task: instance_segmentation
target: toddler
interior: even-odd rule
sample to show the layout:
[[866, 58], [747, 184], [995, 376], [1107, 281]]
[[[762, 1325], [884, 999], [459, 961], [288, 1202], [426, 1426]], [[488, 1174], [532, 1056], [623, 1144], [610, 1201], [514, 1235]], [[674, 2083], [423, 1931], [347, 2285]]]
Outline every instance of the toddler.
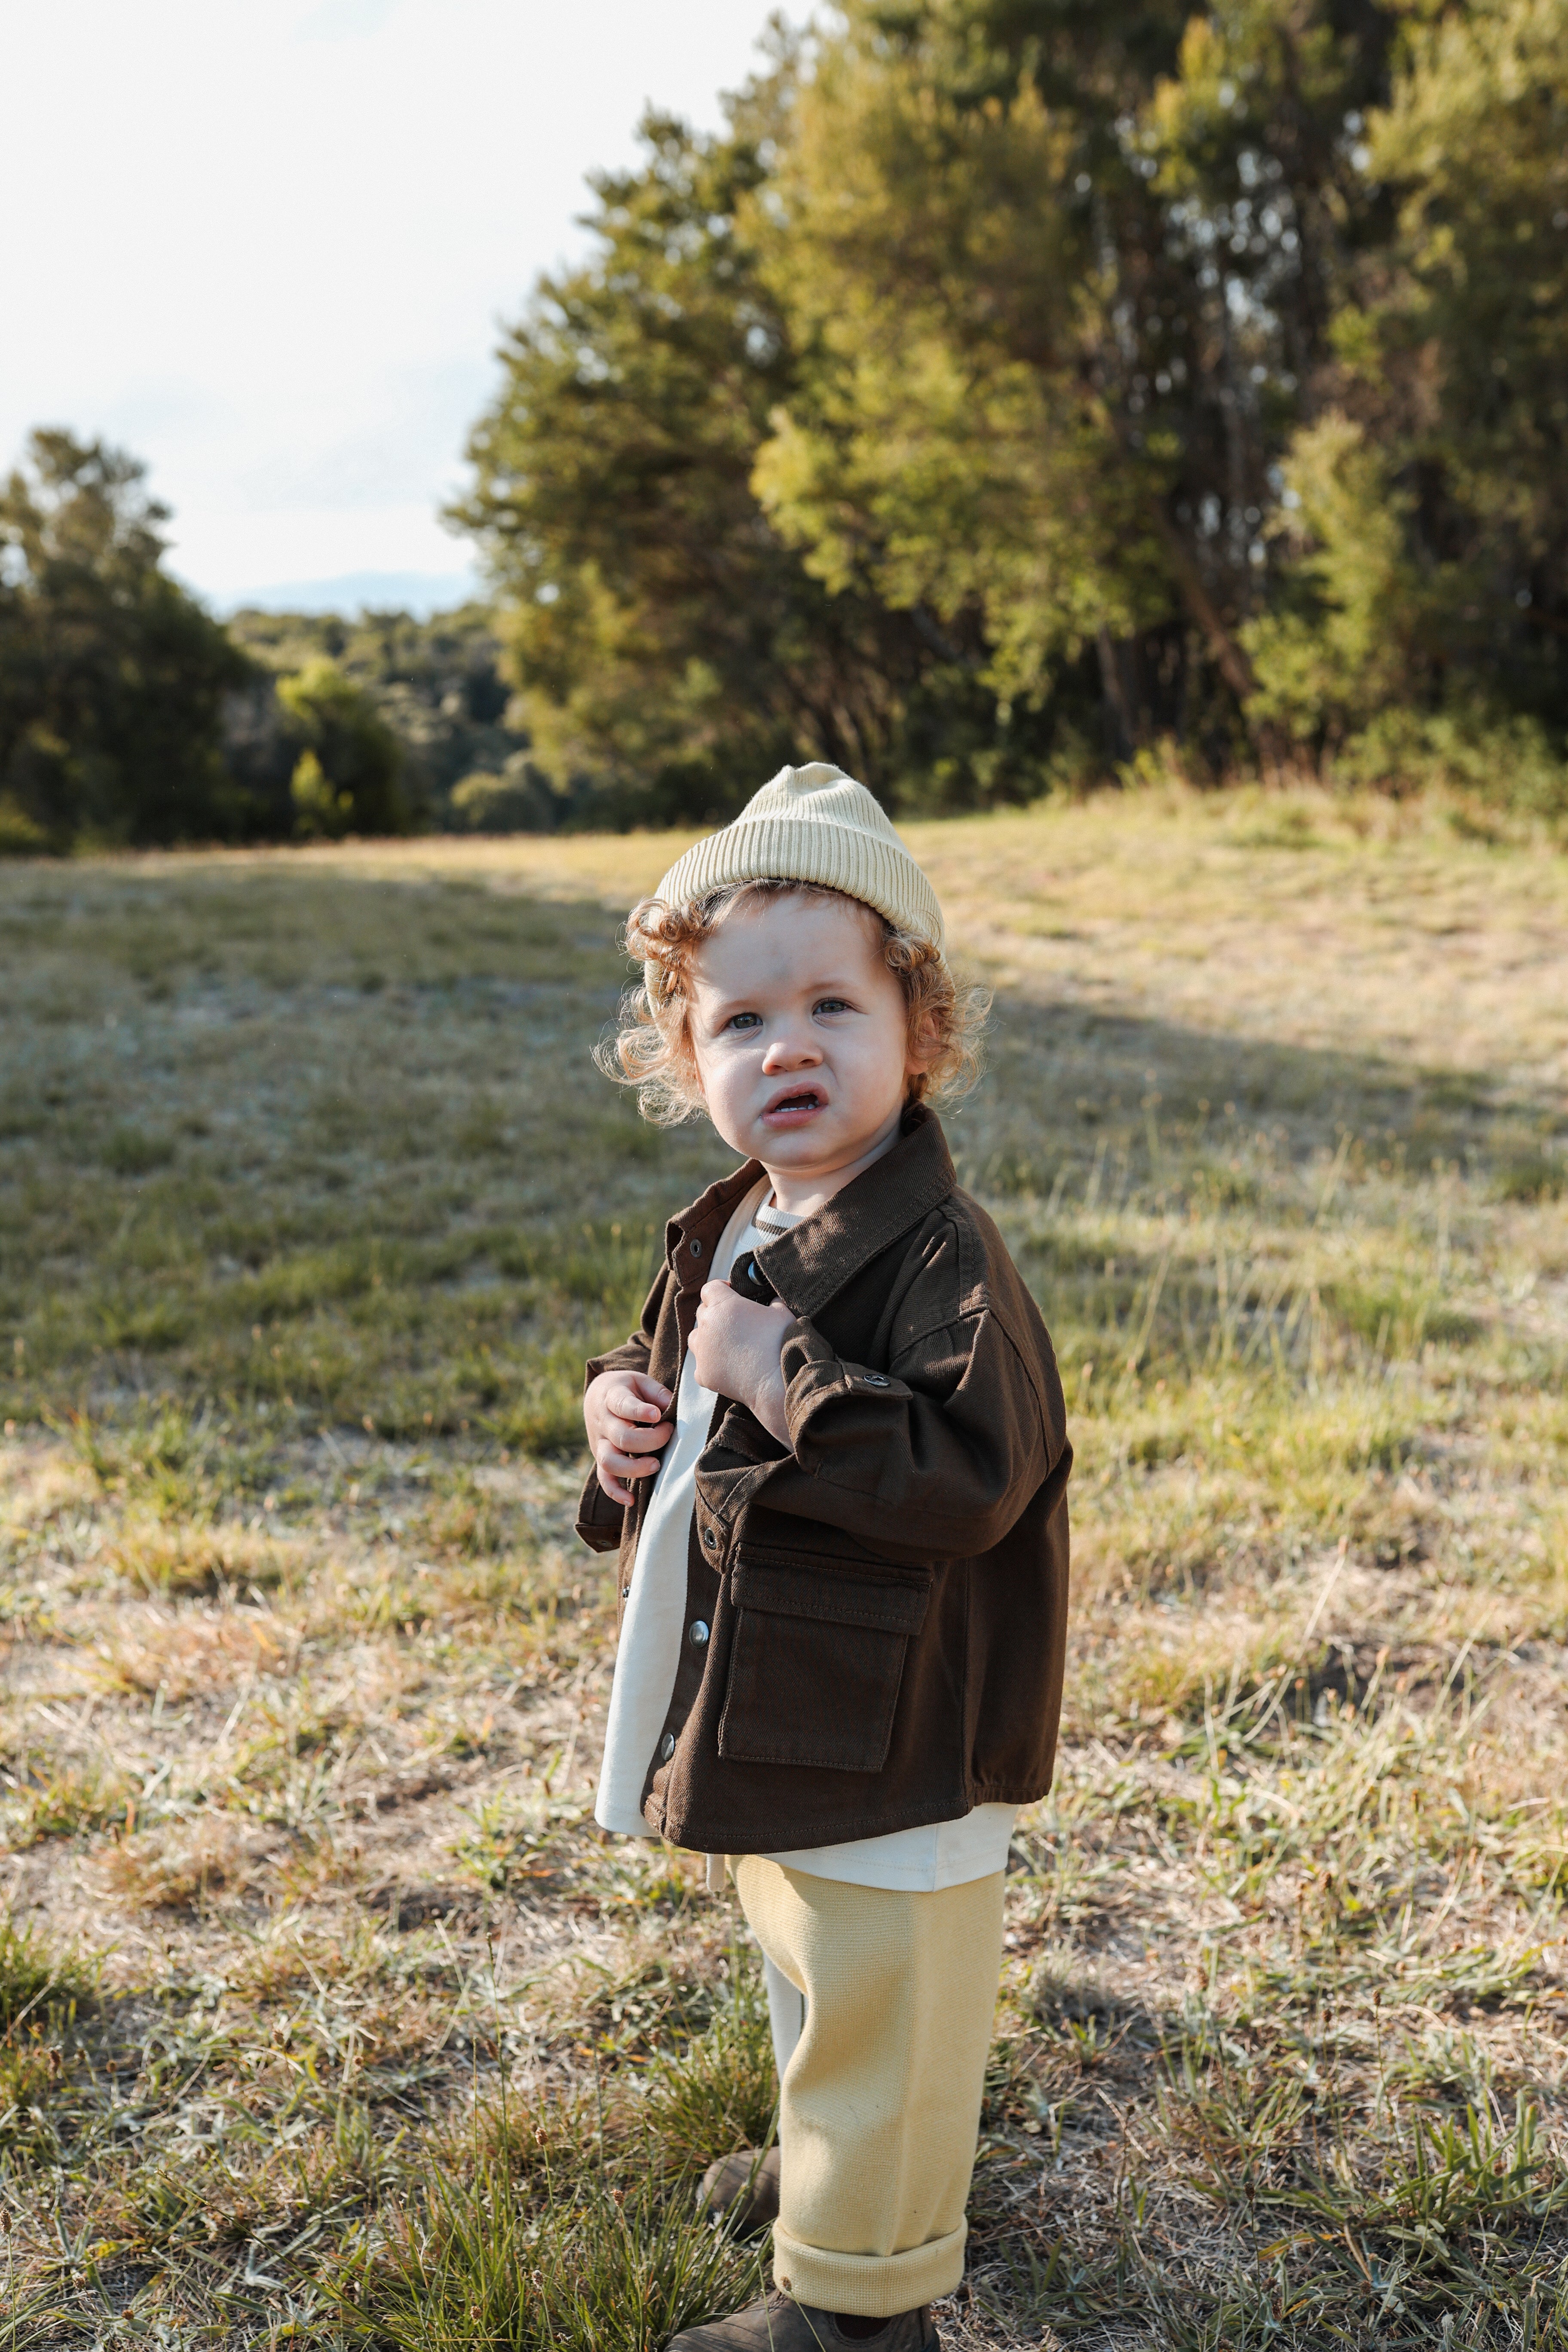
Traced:
[[782, 2087], [777, 2161], [734, 2160], [712, 2188], [774, 2213], [773, 2295], [676, 2339], [670, 2352], [809, 2352], [873, 2337], [889, 2352], [935, 2352], [929, 2304], [956, 2287], [1001, 1956], [1004, 1871], [1016, 1808], [1047, 1790], [1060, 1702], [1068, 1594], [1067, 1445], [1062, 1393], [1047, 1330], [991, 1220], [960, 1188], [931, 1101], [971, 1076], [979, 1000], [954, 986], [935, 892], [868, 792], [833, 766], [784, 769], [731, 824], [686, 852], [627, 925], [645, 981], [610, 1059], [656, 1118], [703, 1110], [743, 1163], [673, 1219], [638, 1332], [589, 1367], [584, 1411], [594, 1458], [578, 1530], [597, 1549], [619, 1549], [621, 1625], [596, 1817], [608, 1831], [665, 1839], [708, 1855], [710, 1885], [729, 1869], [763, 1955]]

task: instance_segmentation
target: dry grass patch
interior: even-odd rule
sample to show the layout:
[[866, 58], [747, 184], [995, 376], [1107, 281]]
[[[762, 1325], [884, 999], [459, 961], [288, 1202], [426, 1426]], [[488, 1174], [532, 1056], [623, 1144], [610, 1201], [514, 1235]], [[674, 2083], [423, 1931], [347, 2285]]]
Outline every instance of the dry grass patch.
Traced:
[[309, 1549], [299, 1537], [279, 1538], [253, 1526], [231, 1522], [209, 1526], [133, 1516], [121, 1524], [112, 1543], [99, 1554], [107, 1573], [120, 1576], [147, 1594], [166, 1598], [187, 1595], [254, 1594], [299, 1582], [309, 1561]]
[[218, 1692], [263, 1675], [282, 1676], [291, 1672], [298, 1651], [298, 1636], [264, 1610], [232, 1606], [226, 1609], [174, 1613], [146, 1608], [118, 1628], [113, 1644], [100, 1647], [103, 1685], [107, 1690], [163, 1695], [176, 1703], [198, 1692]]
[[273, 1849], [270, 1843], [224, 1816], [207, 1813], [195, 1822], [123, 1836], [100, 1856], [96, 1873], [105, 1891], [136, 1909], [201, 1909], [221, 1895], [236, 1896], [258, 1884]]

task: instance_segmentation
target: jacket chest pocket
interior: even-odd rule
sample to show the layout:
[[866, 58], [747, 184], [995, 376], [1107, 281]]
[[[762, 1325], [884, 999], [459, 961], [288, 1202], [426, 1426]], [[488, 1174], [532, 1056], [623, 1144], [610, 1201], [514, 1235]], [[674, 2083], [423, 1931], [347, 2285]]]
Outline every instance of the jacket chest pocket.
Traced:
[[886, 1760], [909, 1640], [923, 1623], [930, 1595], [929, 1580], [902, 1581], [867, 1576], [827, 1560], [815, 1567], [741, 1548], [731, 1577], [731, 1598], [737, 1612], [725, 1701], [719, 1728], [719, 1753], [730, 1760], [873, 1772]]

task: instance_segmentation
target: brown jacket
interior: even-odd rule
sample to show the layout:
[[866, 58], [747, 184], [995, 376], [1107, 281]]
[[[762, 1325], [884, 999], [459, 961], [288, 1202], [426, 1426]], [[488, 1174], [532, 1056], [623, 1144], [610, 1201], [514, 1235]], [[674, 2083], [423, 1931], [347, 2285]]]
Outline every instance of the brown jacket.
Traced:
[[[721, 1400], [700, 1465], [688, 1566], [687, 1636], [662, 1736], [648, 1763], [642, 1808], [649, 1825], [679, 1845], [708, 1852], [792, 1851], [959, 1817], [982, 1802], [1028, 1802], [1049, 1788], [1062, 1687], [1069, 1570], [1066, 1488], [1071, 1457], [1055, 1355], [1037, 1308], [991, 1220], [958, 1185], [939, 1121], [916, 1109], [893, 1150], [796, 1227], [756, 1254], [755, 1264], [794, 1314], [782, 1351], [792, 1454], [742, 1405]], [[668, 1225], [666, 1257], [634, 1336], [587, 1368], [644, 1370], [674, 1391], [710, 1259], [735, 1205], [763, 1173], [753, 1161], [715, 1185]], [[595, 1550], [618, 1547], [624, 1601], [651, 1480], [641, 1482], [635, 1509], [614, 1505], [589, 1473], [577, 1530]]]

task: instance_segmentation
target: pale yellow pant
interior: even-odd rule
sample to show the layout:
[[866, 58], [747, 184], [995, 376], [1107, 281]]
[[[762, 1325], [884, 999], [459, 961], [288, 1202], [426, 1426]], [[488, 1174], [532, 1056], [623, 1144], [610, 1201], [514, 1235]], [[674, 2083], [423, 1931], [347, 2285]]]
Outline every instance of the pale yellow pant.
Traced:
[[930, 1894], [871, 1889], [811, 1876], [756, 1856], [737, 1857], [733, 1872], [744, 1913], [768, 1960], [805, 1998], [805, 2025], [784, 2074], [781, 2088], [781, 2210], [774, 2231], [774, 2281], [803, 2304], [867, 2318], [894, 2316], [953, 2291], [962, 2277], [969, 2187], [1000, 1970], [1004, 1874]]

